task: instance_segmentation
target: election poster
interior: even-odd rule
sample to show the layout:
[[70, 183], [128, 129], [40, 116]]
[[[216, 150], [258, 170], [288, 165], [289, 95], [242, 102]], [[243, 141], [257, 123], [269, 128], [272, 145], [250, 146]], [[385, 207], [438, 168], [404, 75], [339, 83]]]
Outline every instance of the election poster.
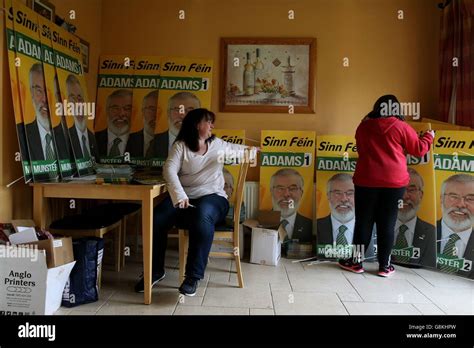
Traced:
[[474, 216], [474, 131], [464, 131], [440, 130], [436, 132], [436, 137], [434, 143], [434, 163], [436, 182], [436, 190], [437, 220], [436, 224], [437, 234], [437, 268], [444, 272], [474, 279], [473, 263], [474, 259], [474, 236], [473, 232]]
[[6, 0], [5, 4], [7, 12], [5, 16], [6, 22], [6, 32], [7, 42], [8, 58], [10, 81], [13, 105], [13, 109], [15, 120], [16, 128], [24, 179], [27, 184], [32, 178], [30, 162], [22, 112], [20, 101], [20, 89], [17, 71], [18, 64], [22, 62], [16, 57], [15, 40], [15, 35], [13, 27], [13, 14], [14, 14], [11, 0]]
[[[227, 198], [229, 202], [229, 210], [226, 216], [225, 221], [227, 226], [233, 226], [234, 220], [234, 212], [237, 186], [240, 166], [241, 161], [246, 159], [240, 153], [225, 153], [222, 155], [225, 164], [223, 169], [224, 185], [224, 190], [227, 195]], [[225, 129], [214, 129], [213, 133], [216, 137], [233, 144], [245, 145], [245, 130]], [[211, 252], [228, 252], [233, 248], [226, 245], [214, 244], [211, 249]], [[241, 259], [243, 256], [243, 226], [240, 224], [239, 233], [240, 253]], [[239, 218], [239, 222], [241, 223], [245, 220], [246, 208], [243, 200]]]
[[19, 65], [17, 69], [20, 95], [20, 100], [29, 155], [31, 164], [33, 181], [37, 182], [52, 181], [59, 181], [59, 169], [56, 150], [56, 146], [51, 127], [50, 112], [48, 104], [41, 53], [41, 47], [39, 35], [38, 15], [18, 1], [13, 0], [13, 27], [15, 35], [15, 46]]
[[134, 79], [130, 133], [127, 144], [131, 163], [143, 166], [151, 166], [151, 161], [153, 150], [154, 131], [155, 131], [157, 120], [162, 114], [161, 109], [158, 108], [158, 101], [159, 91], [161, 58], [157, 56], [141, 56], [136, 58], [134, 73]]
[[281, 211], [281, 224], [285, 228], [287, 235], [283, 243], [283, 253], [289, 258], [305, 258], [313, 255], [313, 191], [315, 136], [315, 132], [309, 131], [286, 131], [264, 130], [261, 134], [260, 200], [260, 210]]
[[355, 169], [358, 156], [355, 138], [351, 136], [339, 135], [321, 135], [317, 137], [316, 158], [316, 254], [319, 259], [332, 259], [349, 258], [354, 256], [354, 251], [364, 253], [364, 262], [377, 262], [377, 243], [376, 226], [374, 225], [370, 243], [366, 250], [360, 250], [362, 246], [354, 246], [353, 241], [355, 222], [355, 191], [352, 179]]
[[[228, 197], [230, 203], [234, 201], [234, 193], [238, 179], [240, 159], [239, 154], [224, 154], [225, 164], [223, 171], [225, 184], [224, 189]], [[236, 144], [245, 145], [245, 130], [223, 129], [214, 129], [213, 134], [218, 137], [227, 142]]]
[[63, 109], [63, 102], [62, 102], [55, 64], [57, 59], [55, 51], [53, 49], [51, 40], [53, 31], [53, 23], [42, 16], [38, 16], [38, 20], [40, 35], [40, 39], [42, 50], [43, 67], [46, 92], [51, 121], [52, 133], [56, 146], [56, 152], [58, 156], [60, 174], [63, 179], [72, 177], [77, 171], [73, 152], [70, 143], [66, 120]]
[[118, 164], [126, 162], [130, 162], [130, 151], [128, 141], [130, 134], [132, 119], [133, 92], [134, 84], [133, 78], [135, 61], [134, 57], [122, 55], [100, 56], [97, 95], [95, 127], [95, 133], [98, 151], [98, 155], [101, 163], [114, 164]]
[[163, 116], [158, 118], [156, 125], [153, 145], [152, 166], [162, 167], [169, 151], [180, 130], [183, 119], [189, 111], [199, 108], [205, 108], [210, 109], [211, 101], [212, 80], [213, 68], [213, 61], [209, 59], [199, 58], [184, 58], [162, 57], [161, 73], [158, 103], [158, 109], [162, 112]]
[[316, 158], [316, 255], [320, 258], [350, 258], [353, 254], [353, 240], [355, 220], [354, 187], [352, 179], [358, 157], [355, 140], [352, 136], [336, 135], [317, 135]]
[[[407, 154], [407, 167], [410, 180], [403, 197], [403, 202], [400, 202], [394, 234], [394, 243], [391, 255], [391, 259], [392, 263], [403, 265], [412, 265], [436, 268], [436, 213], [435, 204], [436, 198], [435, 187], [434, 170], [433, 151], [431, 150], [420, 158]], [[426, 132], [431, 127], [430, 123], [414, 122], [408, 122], [420, 136]]]
[[[81, 60], [80, 39], [62, 28], [54, 25], [51, 35], [55, 58], [56, 73], [62, 102], [62, 106], [56, 108], [56, 114], [65, 114], [67, 128], [70, 142], [73, 152], [78, 173], [80, 176], [94, 174], [94, 166], [98, 156], [93, 127], [95, 115], [95, 104], [89, 98], [87, 87], [83, 72]], [[58, 123], [58, 132], [60, 132]]]

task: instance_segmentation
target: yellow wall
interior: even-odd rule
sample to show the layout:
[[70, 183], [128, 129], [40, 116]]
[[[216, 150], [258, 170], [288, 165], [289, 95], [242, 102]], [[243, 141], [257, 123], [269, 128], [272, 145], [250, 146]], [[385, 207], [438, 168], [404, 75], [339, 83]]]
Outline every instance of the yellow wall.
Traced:
[[[422, 116], [436, 118], [438, 85], [437, 78], [439, 15], [437, 0], [216, 0], [191, 1], [187, 0], [103, 0], [102, 15], [102, 53], [107, 54], [196, 56], [213, 58], [216, 66], [213, 88], [212, 109], [218, 112], [219, 76], [219, 41], [221, 37], [315, 37], [317, 41], [317, 53], [315, 114], [309, 115], [230, 113], [218, 113], [216, 126], [220, 128], [246, 128], [248, 138], [259, 139], [261, 129], [277, 129], [314, 130], [319, 134], [337, 133], [344, 134], [353, 134], [359, 121], [371, 108], [378, 96], [389, 93], [397, 95], [401, 101], [420, 102]], [[177, 14], [180, 9], [185, 10], [186, 19], [180, 21]], [[288, 20], [288, 10], [295, 10], [295, 20]], [[249, 179], [255, 180], [258, 175], [255, 169], [250, 172]], [[397, 20], [398, 10], [404, 10], [404, 20]], [[350, 65], [347, 69], [342, 65], [344, 57], [348, 57]]]
[[[0, 63], [1, 67], [0, 82], [1, 87], [0, 100], [0, 194], [0, 222], [9, 220], [13, 218], [32, 218], [32, 190], [22, 180], [8, 189], [4, 186], [22, 176], [22, 170], [19, 162], [14, 162], [14, 156], [18, 149], [14, 120], [9, 77], [7, 61], [8, 62], [5, 39], [5, 25], [3, 12], [0, 12], [0, 27], [2, 32], [0, 36]], [[77, 26], [76, 34], [90, 42], [91, 66], [90, 71], [87, 75], [90, 98], [95, 98], [98, 60], [100, 52], [101, 10], [102, 6], [101, 0], [49, 0], [56, 5], [56, 13], [63, 18], [68, 14], [70, 9], [74, 9], [76, 13], [76, 20], [68, 20]]]

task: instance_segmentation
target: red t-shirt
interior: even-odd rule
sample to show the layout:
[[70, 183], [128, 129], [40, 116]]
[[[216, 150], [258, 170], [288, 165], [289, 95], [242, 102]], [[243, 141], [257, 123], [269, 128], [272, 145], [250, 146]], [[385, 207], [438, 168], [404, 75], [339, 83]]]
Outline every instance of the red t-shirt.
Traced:
[[388, 117], [386, 118], [368, 119], [361, 122], [356, 131], [356, 141], [359, 158], [358, 157], [356, 168], [353, 179], [354, 185], [369, 187], [379, 187], [398, 188], [407, 186], [410, 180], [407, 168], [406, 153], [417, 157], [421, 157], [426, 154], [429, 150], [433, 141], [432, 135], [427, 133], [420, 137], [414, 129], [405, 122], [395, 117]]

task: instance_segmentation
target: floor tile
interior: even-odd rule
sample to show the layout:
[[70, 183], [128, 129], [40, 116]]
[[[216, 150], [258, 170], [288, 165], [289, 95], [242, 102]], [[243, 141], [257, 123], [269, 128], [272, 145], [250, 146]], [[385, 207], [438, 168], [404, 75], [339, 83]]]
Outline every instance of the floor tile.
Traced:
[[445, 313], [451, 315], [474, 315], [474, 290], [459, 288], [461, 289], [456, 289], [440, 287], [420, 287], [419, 291], [425, 295], [431, 301]]
[[329, 292], [333, 293], [338, 292], [353, 292], [354, 289], [348, 280], [343, 275], [339, 270], [335, 271], [321, 270], [315, 267], [306, 269], [304, 272], [288, 272], [288, 275], [292, 289], [297, 292]]
[[455, 275], [443, 273], [435, 270], [422, 269], [418, 269], [414, 271], [421, 277], [436, 287], [450, 288], [454, 288], [459, 289], [459, 288], [470, 289], [474, 290], [474, 280], [472, 280]]
[[416, 303], [412, 305], [419, 310], [423, 315], [445, 315], [445, 313], [439, 308], [434, 304], [424, 304]]
[[75, 311], [90, 312], [94, 313], [98, 311], [106, 302], [105, 300], [98, 300], [98, 301], [90, 303], [79, 305], [75, 307], [72, 307], [71, 310], [73, 312]]
[[393, 277], [386, 279], [375, 276], [378, 263], [365, 263], [366, 273], [360, 275], [341, 270], [334, 261], [321, 263], [299, 262], [283, 258], [277, 267], [252, 264], [247, 259], [242, 261], [242, 266], [245, 288], [239, 289], [235, 269], [235, 261], [226, 259], [211, 258], [205, 274], [205, 278], [201, 281], [195, 297], [183, 297], [184, 303], [180, 303], [179, 293], [178, 254], [176, 250], [169, 250], [166, 259], [166, 278], [152, 289], [153, 302], [148, 306], [143, 304], [144, 295], [134, 293], [133, 288], [143, 270], [142, 257], [128, 260], [122, 272], [104, 271], [102, 277], [102, 286], [98, 302], [77, 307], [72, 309], [61, 307], [56, 315], [66, 315], [75, 312], [79, 315], [95, 314], [141, 314], [145, 315], [156, 314], [170, 315], [175, 314], [241, 314], [245, 315], [328, 314], [405, 314], [426, 315], [459, 314], [474, 315], [474, 282], [461, 278], [426, 269], [412, 269], [396, 266], [396, 272]]
[[401, 303], [430, 303], [431, 301], [413, 286], [411, 283], [404, 279], [389, 279], [375, 276], [371, 278], [350, 279], [350, 282], [357, 292], [365, 302], [376, 302]]
[[361, 302], [363, 301], [359, 294], [355, 292], [346, 292], [348, 293], [341, 292], [343, 293], [339, 292], [337, 294], [339, 298], [342, 302]]
[[175, 311], [173, 315], [249, 315], [249, 308], [234, 308], [214, 307], [208, 306], [204, 307], [192, 306], [178, 306]]
[[275, 314], [273, 309], [262, 309], [258, 308], [256, 309], [254, 308], [250, 308], [250, 315], [271, 315], [273, 316]]
[[182, 295], [179, 295], [178, 300], [178, 306], [201, 306], [203, 301], [204, 297], [198, 296], [191, 297]]
[[295, 292], [291, 293], [283, 292], [272, 292], [275, 309], [275, 314], [278, 315], [346, 315], [347, 313], [342, 303], [336, 294], [309, 292]]
[[232, 288], [228, 287], [216, 288], [208, 287], [206, 291], [203, 303], [203, 306], [222, 307], [258, 308], [273, 308], [271, 295], [269, 286], [265, 287], [257, 288]]

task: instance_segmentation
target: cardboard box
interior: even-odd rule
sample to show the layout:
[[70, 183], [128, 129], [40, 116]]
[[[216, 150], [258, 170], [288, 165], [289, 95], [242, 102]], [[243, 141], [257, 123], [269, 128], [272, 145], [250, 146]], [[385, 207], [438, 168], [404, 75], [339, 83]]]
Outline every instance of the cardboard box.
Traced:
[[72, 237], [60, 237], [62, 238], [49, 239], [26, 243], [20, 245], [27, 245], [36, 246], [38, 249], [46, 251], [47, 268], [52, 268], [60, 266], [74, 261], [74, 258], [72, 244]]
[[10, 246], [0, 245], [0, 315], [49, 315], [54, 313], [60, 307], [64, 286], [75, 263], [74, 261], [60, 266], [48, 269], [46, 258], [46, 251], [24, 246]]
[[33, 220], [12, 220], [11, 223], [16, 233], [10, 235], [10, 240], [12, 244], [27, 245], [46, 251], [47, 267], [52, 268], [66, 264], [74, 261], [72, 245], [72, 237], [65, 237], [50, 239], [51, 238], [39, 240], [35, 231], [35, 224]]
[[25, 228], [31, 227], [34, 228], [36, 226], [34, 221], [30, 219], [25, 219], [27, 220], [12, 220], [11, 223], [13, 226], [16, 233], [20, 232], [21, 231]]
[[280, 224], [280, 212], [272, 211], [260, 211], [257, 220], [245, 220], [244, 225], [252, 229], [250, 262], [252, 263], [277, 266], [281, 255], [281, 244], [286, 236], [286, 231]]

